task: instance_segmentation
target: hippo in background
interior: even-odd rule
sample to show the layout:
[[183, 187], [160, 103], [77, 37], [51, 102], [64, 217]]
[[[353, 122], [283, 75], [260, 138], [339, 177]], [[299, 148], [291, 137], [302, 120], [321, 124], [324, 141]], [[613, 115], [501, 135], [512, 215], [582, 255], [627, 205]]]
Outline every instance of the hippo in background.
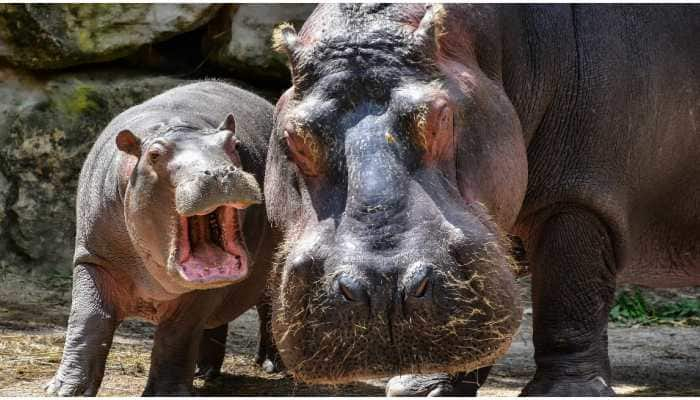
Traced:
[[700, 7], [585, 6], [581, 5], [534, 6], [377, 4], [322, 4], [309, 17], [298, 34], [291, 25], [279, 26], [274, 45], [288, 56], [294, 85], [277, 101], [265, 175], [265, 198], [269, 217], [284, 230], [284, 240], [274, 272], [273, 331], [283, 362], [297, 378], [312, 382], [337, 383], [358, 379], [402, 375], [388, 384], [387, 394], [475, 394], [493, 362], [506, 351], [522, 317], [506, 233], [521, 238], [531, 268], [536, 374], [522, 392], [528, 395], [612, 395], [606, 324], [617, 281], [652, 286], [700, 285], [700, 94]]
[[205, 81], [175, 88], [127, 110], [115, 117], [98, 138], [88, 156], [81, 171], [77, 200], [77, 228], [73, 278], [73, 297], [63, 356], [60, 367], [46, 389], [49, 394], [68, 395], [96, 395], [103, 377], [107, 357], [115, 330], [126, 317], [138, 317], [157, 324], [147, 385], [143, 394], [190, 394], [197, 358], [201, 374], [212, 374], [222, 366], [224, 347], [213, 345], [212, 338], [225, 341], [227, 323], [262, 300], [277, 235], [268, 224], [261, 193], [267, 144], [271, 128], [272, 105], [254, 94], [221, 82]]

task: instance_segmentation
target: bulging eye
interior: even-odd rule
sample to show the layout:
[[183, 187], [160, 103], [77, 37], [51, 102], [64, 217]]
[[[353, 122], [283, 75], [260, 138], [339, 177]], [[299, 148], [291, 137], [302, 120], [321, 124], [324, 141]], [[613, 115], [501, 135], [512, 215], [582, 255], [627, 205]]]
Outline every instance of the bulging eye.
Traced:
[[418, 137], [418, 142], [425, 152], [424, 157], [425, 161], [432, 163], [450, 156], [453, 137], [453, 112], [452, 108], [447, 100], [442, 98], [438, 98], [425, 107], [423, 112], [419, 116], [417, 123]]
[[311, 133], [309, 130], [303, 127], [295, 127], [293, 124], [289, 123], [284, 127], [283, 136], [287, 143], [289, 157], [297, 166], [304, 175], [311, 176], [316, 176], [320, 175], [320, 161], [321, 159], [319, 141]]
[[150, 163], [152, 164], [156, 164], [164, 155], [166, 151], [165, 147], [159, 144], [153, 144], [149, 149], [147, 153], [147, 157]]
[[241, 162], [239, 153], [239, 149], [242, 142], [233, 133], [227, 140], [225, 147], [227, 153], [230, 158], [235, 165], [240, 166]]
[[157, 150], [155, 149], [151, 149], [153, 150], [149, 150], [148, 156], [149, 160], [151, 163], [155, 163], [158, 161], [162, 154]]
[[439, 134], [441, 131], [450, 130], [452, 127], [452, 109], [448, 106], [448, 102], [442, 99], [435, 102], [434, 108], [436, 116], [435, 127], [435, 134]]
[[239, 146], [240, 146], [241, 142], [236, 136], [233, 136], [231, 139], [231, 145], [233, 150], [238, 150]]

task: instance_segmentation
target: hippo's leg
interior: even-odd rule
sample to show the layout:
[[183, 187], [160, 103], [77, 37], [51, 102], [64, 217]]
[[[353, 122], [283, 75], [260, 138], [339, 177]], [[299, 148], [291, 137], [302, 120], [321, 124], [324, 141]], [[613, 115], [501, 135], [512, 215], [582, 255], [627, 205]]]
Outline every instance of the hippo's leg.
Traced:
[[205, 380], [209, 380], [215, 378], [220, 375], [222, 366], [225, 356], [227, 334], [228, 332], [228, 325], [227, 323], [215, 328], [204, 330], [200, 345], [196, 371], [195, 376], [204, 378]]
[[77, 264], [73, 271], [73, 278], [72, 301], [62, 360], [58, 370], [53, 378], [45, 387], [46, 392], [51, 395], [68, 396], [84, 395], [89, 396], [95, 396], [100, 386], [104, 373], [106, 359], [112, 343], [114, 332], [118, 324], [114, 304], [110, 303], [110, 296], [106, 294], [112, 281], [108, 274], [95, 265], [87, 264]]
[[188, 395], [192, 393], [192, 386], [196, 364], [205, 324], [211, 315], [206, 311], [216, 309], [221, 298], [219, 291], [214, 290], [192, 292], [174, 300], [175, 304], [164, 306], [167, 308], [174, 307], [175, 311], [167, 318], [159, 322], [155, 334], [148, 380], [143, 395]]
[[476, 396], [479, 388], [486, 380], [492, 366], [487, 366], [468, 373], [448, 374], [414, 375], [405, 375], [393, 377], [387, 384], [386, 389], [387, 396], [395, 397], [426, 396]]
[[606, 226], [596, 215], [580, 210], [569, 210], [550, 217], [535, 236], [534, 267], [532, 273], [533, 331], [537, 370], [534, 377], [523, 390], [523, 395], [583, 396], [603, 395], [607, 396], [615, 394], [610, 387], [611, 373], [607, 348], [607, 326], [608, 314], [614, 297], [616, 268], [612, 239]]
[[269, 299], [265, 298], [256, 306], [259, 318], [259, 326], [258, 351], [255, 359], [256, 363], [262, 367], [265, 372], [270, 373], [274, 373], [282, 371], [285, 369], [272, 335], [271, 324], [271, 305]]

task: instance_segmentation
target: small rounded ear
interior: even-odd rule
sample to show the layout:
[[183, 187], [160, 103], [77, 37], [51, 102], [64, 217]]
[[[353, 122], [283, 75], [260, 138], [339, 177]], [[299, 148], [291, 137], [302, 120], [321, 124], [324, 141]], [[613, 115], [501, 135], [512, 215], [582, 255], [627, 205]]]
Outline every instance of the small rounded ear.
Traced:
[[293, 25], [287, 22], [283, 22], [273, 30], [272, 41], [273, 50], [277, 52], [286, 54], [291, 57], [293, 55], [297, 42], [297, 32]]
[[439, 44], [438, 39], [444, 32], [444, 26], [446, 15], [446, 11], [443, 5], [439, 4], [426, 6], [426, 12], [420, 22], [418, 27], [413, 34], [413, 45], [417, 48], [421, 49], [424, 54], [429, 57], [434, 56]]
[[127, 129], [119, 132], [116, 137], [116, 142], [117, 148], [121, 151], [125, 152], [136, 157], [141, 157], [141, 140], [129, 130]]
[[225, 130], [235, 133], [235, 119], [233, 115], [234, 114], [228, 114], [224, 121], [222, 121], [222, 122], [217, 129], [218, 130], [220, 131]]

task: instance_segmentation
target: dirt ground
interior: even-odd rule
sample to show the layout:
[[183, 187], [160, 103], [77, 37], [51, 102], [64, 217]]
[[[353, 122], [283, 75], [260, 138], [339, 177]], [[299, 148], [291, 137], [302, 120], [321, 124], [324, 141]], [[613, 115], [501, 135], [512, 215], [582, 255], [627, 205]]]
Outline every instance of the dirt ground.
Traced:
[[[65, 277], [37, 286], [22, 275], [6, 274], [0, 277], [0, 365], [4, 370], [0, 375], [0, 396], [35, 396], [43, 394], [42, 387], [50, 378], [60, 362], [64, 331], [69, 309], [69, 295], [66, 291]], [[634, 396], [677, 395], [700, 396], [700, 327], [666, 326], [639, 327], [611, 326], [609, 330], [610, 354], [614, 375], [613, 386], [618, 394]], [[209, 384], [197, 379], [195, 385], [198, 395], [383, 395], [383, 380], [336, 386], [322, 386], [297, 383], [281, 374], [271, 375], [265, 373], [254, 363], [257, 329], [257, 316], [253, 309], [230, 325], [227, 356], [224, 365], [224, 375]], [[153, 329], [150, 325], [136, 321], [127, 321], [119, 328], [109, 357], [100, 395], [125, 396], [140, 395], [146, 380]], [[508, 354], [499, 361], [479, 395], [515, 396], [534, 372], [530, 309], [526, 307], [525, 321]]]

